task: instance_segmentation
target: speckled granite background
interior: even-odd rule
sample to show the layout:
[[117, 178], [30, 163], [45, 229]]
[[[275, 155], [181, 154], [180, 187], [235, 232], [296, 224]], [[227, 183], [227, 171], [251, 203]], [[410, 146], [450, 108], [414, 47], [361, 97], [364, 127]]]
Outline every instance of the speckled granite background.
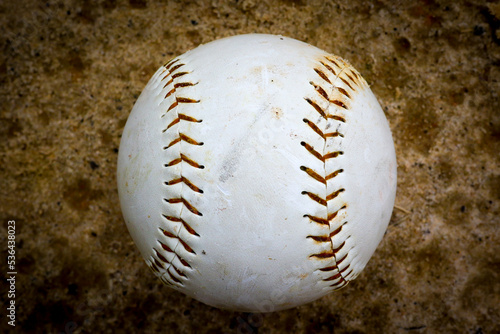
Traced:
[[[2, 277], [7, 273], [7, 220], [16, 220], [16, 331], [22, 333], [354, 333], [500, 333], [500, 5], [492, 1], [335, 1], [161, 1], [39, 1], [15, 0], [0, 3], [0, 198]], [[121, 132], [132, 106], [151, 75], [166, 60], [204, 43], [226, 36], [254, 32], [280, 34], [302, 40], [348, 59], [366, 78], [384, 108], [393, 132], [399, 162], [397, 205], [384, 240], [361, 276], [346, 288], [310, 304], [287, 311], [265, 315], [228, 312], [208, 307], [164, 286], [148, 270], [127, 231], [120, 212], [115, 181], [116, 162]], [[2, 313], [0, 330], [8, 329], [6, 314], [8, 285], [4, 279], [1, 288]]]

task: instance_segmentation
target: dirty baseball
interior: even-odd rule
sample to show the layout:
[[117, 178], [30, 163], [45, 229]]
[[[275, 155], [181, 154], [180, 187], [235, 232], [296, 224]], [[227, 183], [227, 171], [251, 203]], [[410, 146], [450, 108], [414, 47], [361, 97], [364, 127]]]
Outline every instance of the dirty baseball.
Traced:
[[360, 274], [380, 243], [391, 217], [396, 191], [396, 158], [390, 129], [384, 113], [365, 80], [349, 63], [339, 57], [297, 40], [275, 35], [250, 34], [221, 39], [198, 47], [166, 62], [152, 77], [133, 107], [124, 129], [119, 150], [117, 178], [121, 208], [128, 230], [150, 269], [167, 285], [206, 304], [219, 308], [251, 312], [271, 312], [298, 306], [315, 300], [345, 286]]

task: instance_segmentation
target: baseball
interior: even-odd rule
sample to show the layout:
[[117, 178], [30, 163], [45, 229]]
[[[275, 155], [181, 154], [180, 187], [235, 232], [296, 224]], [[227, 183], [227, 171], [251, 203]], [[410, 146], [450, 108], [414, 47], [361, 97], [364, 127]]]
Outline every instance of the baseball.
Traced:
[[390, 127], [380, 106], [365, 80], [347, 61], [307, 44], [287, 37], [259, 34], [250, 34], [226, 38], [202, 45], [169, 61], [154, 74], [133, 107], [123, 132], [119, 150], [117, 175], [120, 203], [128, 230], [150, 269], [167, 285], [206, 304], [219, 308], [250, 312], [269, 312], [290, 308], [313, 301], [345, 286], [359, 275], [371, 257], [383, 236], [391, 216], [396, 193], [396, 158]]

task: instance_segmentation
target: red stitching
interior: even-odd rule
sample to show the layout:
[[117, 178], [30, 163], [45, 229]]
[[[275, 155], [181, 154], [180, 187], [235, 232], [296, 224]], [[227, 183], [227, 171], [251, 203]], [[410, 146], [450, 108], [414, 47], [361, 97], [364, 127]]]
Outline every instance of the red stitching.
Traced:
[[[182, 121], [197, 123], [203, 122], [201, 120], [178, 112], [177, 107], [181, 104], [194, 104], [201, 101], [184, 96], [177, 96], [179, 90], [198, 84], [187, 81], [175, 82], [181, 77], [185, 78], [189, 72], [185, 71], [178, 71], [186, 65], [180, 62], [179, 57], [169, 62], [164, 65], [166, 74], [160, 81], [167, 81], [163, 88], [166, 88], [172, 85], [171, 89], [167, 92], [164, 98], [171, 98], [175, 97], [173, 101], [162, 116], [162, 118], [170, 112], [176, 111], [176, 117], [161, 131], [164, 133]], [[171, 262], [155, 248], [150, 267], [159, 274], [162, 281], [169, 285], [176, 284], [183, 285], [183, 282], [178, 278], [187, 278], [186, 274], [178, 264], [176, 266], [173, 262], [177, 257], [184, 268], [192, 269], [188, 262], [180, 256], [176, 245], [173, 249], [164, 242], [158, 240], [160, 246], [163, 251], [174, 254]], [[173, 186], [179, 184], [186, 185], [187, 189], [203, 195], [203, 191], [191, 181], [183, 176], [181, 172], [178, 176], [173, 178], [172, 180], [164, 181], [165, 186]], [[162, 150], [167, 150], [173, 146], [182, 142], [192, 145], [200, 146], [204, 143], [184, 133], [177, 131], [177, 138], [173, 139], [168, 145], [164, 146]], [[164, 198], [164, 201], [171, 204], [179, 204], [195, 215], [202, 216], [202, 213], [179, 193], [179, 196], [170, 198]], [[162, 213], [162, 217], [168, 222], [181, 224], [184, 230], [188, 232], [191, 236], [199, 237], [199, 235], [189, 223], [183, 218]], [[163, 165], [166, 168], [180, 164], [184, 162], [193, 167], [201, 169], [205, 167], [200, 164], [181, 151], [178, 157]], [[164, 229], [160, 228], [163, 235], [168, 238], [172, 238], [176, 240], [177, 245], [182, 245], [185, 251], [192, 254], [196, 254], [192, 247], [184, 240], [179, 236], [179, 232], [175, 234]], [[164, 273], [161, 277], [160, 268], [163, 268]], [[167, 264], [166, 269], [162, 263]]]
[[[319, 268], [320, 271], [338, 271], [333, 275], [323, 280], [330, 281], [340, 280], [331, 285], [332, 288], [339, 288], [346, 285], [348, 282], [343, 274], [349, 267], [349, 265], [342, 269], [338, 266], [347, 258], [348, 252], [340, 259], [336, 258], [341, 249], [346, 245], [345, 239], [338, 247], [334, 248], [332, 238], [336, 236], [347, 222], [343, 222], [342, 225], [327, 235], [314, 236], [310, 235], [306, 237], [318, 243], [330, 242], [331, 246], [330, 250], [310, 255], [311, 258], [324, 259], [333, 259], [335, 265], [326, 267]], [[327, 89], [311, 81], [310, 83], [318, 94], [318, 97], [325, 100], [331, 105], [333, 105], [345, 111], [349, 110], [348, 102], [343, 100], [352, 98], [344, 88], [333, 86], [337, 91], [337, 98], [331, 98], [327, 92], [333, 90], [330, 87]], [[348, 87], [354, 90], [352, 86], [342, 78], [340, 76], [346, 68], [340, 66], [332, 57], [325, 57], [325, 59], [320, 61], [320, 64], [335, 76], [335, 80], [339, 78], [346, 83]], [[300, 144], [310, 153], [325, 164], [328, 159], [335, 159], [344, 153], [341, 151], [321, 152], [317, 150], [311, 145], [303, 141]], [[329, 193], [326, 197], [306, 191], [302, 191], [302, 194], [306, 195], [312, 200], [323, 206], [328, 207], [328, 202], [340, 196], [345, 191], [344, 187]], [[346, 122], [346, 119], [340, 115], [333, 115], [328, 112], [329, 108], [324, 108], [317, 102], [313, 98], [305, 97], [305, 101], [317, 111], [322, 118], [326, 120], [331, 119], [341, 122]], [[317, 181], [322, 183], [327, 186], [327, 181], [334, 178], [345, 171], [341, 168], [329, 174], [324, 176], [320, 172], [316, 171], [306, 166], [302, 166], [299, 168]], [[318, 125], [308, 119], [304, 118], [303, 121], [317, 134], [326, 142], [329, 138], [338, 137], [343, 138], [343, 134], [337, 131], [333, 132], [327, 132], [320, 129]], [[336, 211], [328, 214], [326, 218], [318, 217], [307, 214], [303, 216], [308, 218], [313, 222], [318, 224], [331, 226], [330, 222], [337, 217], [339, 211], [346, 208], [345, 205]], [[319, 77], [325, 82], [332, 85], [332, 82], [325, 72], [319, 68], [313, 68]], [[348, 79], [355, 83], [354, 79], [349, 74], [345, 73]], [[357, 80], [358, 76], [353, 72]]]

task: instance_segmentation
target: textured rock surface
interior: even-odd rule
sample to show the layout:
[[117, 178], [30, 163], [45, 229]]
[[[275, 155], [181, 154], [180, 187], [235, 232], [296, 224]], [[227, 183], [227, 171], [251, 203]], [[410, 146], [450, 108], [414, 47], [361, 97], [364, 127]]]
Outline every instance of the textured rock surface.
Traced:
[[[0, 4], [0, 243], [5, 264], [7, 245], [7, 221], [15, 219], [17, 231], [16, 329], [20, 332], [97, 332], [102, 333], [141, 332], [314, 333], [431, 332], [492, 333], [500, 331], [500, 38], [500, 5], [485, 1], [345, 2], [326, 4], [319, 1], [198, 1], [163, 3], [152, 1], [41, 2], [18, 0]], [[281, 34], [302, 40], [349, 60], [370, 83], [391, 124], [399, 162], [397, 205], [384, 240], [361, 276], [346, 288], [313, 303], [292, 310], [263, 315], [221, 311], [204, 305], [165, 287], [149, 272], [127, 232], [120, 213], [115, 180], [116, 160], [120, 136], [130, 109], [152, 73], [168, 59], [216, 38], [250, 32]], [[4, 307], [8, 301], [4, 280], [0, 297]], [[3, 310], [0, 329], [9, 328]]]

